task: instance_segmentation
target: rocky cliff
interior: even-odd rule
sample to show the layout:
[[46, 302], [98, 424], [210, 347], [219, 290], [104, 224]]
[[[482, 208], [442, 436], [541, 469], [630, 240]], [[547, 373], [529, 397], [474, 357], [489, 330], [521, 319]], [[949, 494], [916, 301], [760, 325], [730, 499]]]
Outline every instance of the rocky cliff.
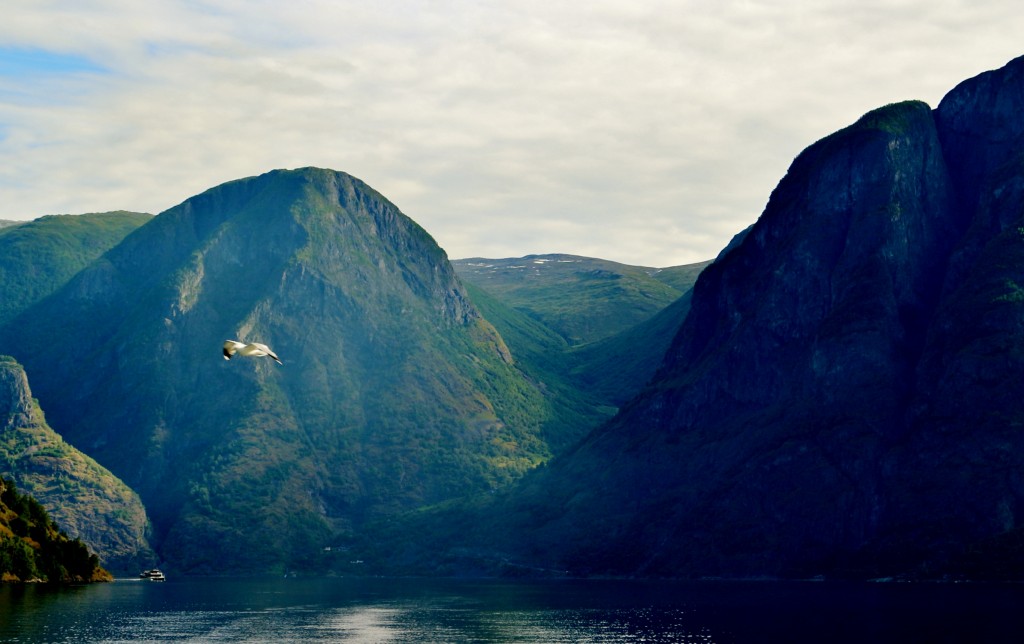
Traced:
[[38, 500], [58, 526], [73, 538], [79, 539], [98, 555], [104, 566], [114, 570], [133, 570], [154, 563], [154, 555], [147, 541], [148, 520], [139, 497], [106, 469], [67, 443], [48, 426], [39, 407], [34, 401], [23, 368], [11, 358], [0, 355], [0, 473], [16, 482], [19, 488]]
[[934, 111], [920, 101], [895, 104], [870, 112], [854, 124], [810, 146], [796, 158], [755, 225], [701, 274], [692, 294], [691, 308], [654, 381], [617, 416], [502, 502], [489, 546], [498, 555], [543, 567], [581, 573], [702, 576], [909, 575], [959, 574], [1024, 576], [1021, 542], [1024, 401], [1017, 385], [1024, 353], [1024, 58], [955, 87]]

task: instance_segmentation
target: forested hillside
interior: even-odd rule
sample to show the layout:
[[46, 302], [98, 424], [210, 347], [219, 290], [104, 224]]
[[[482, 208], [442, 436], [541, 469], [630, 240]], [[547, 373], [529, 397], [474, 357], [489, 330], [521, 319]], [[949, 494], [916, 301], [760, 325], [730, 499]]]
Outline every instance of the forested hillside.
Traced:
[[44, 508], [32, 497], [19, 492], [12, 481], [0, 477], [0, 581], [7, 582], [43, 581], [53, 583], [75, 583], [113, 580], [99, 564], [98, 557], [90, 552], [81, 541], [69, 538], [52, 522]]

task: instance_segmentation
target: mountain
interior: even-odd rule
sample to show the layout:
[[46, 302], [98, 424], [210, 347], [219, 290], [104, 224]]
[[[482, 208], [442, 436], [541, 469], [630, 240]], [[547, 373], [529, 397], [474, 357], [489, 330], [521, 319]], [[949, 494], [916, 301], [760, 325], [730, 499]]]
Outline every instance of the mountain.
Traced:
[[0, 472], [46, 508], [49, 515], [73, 538], [82, 540], [97, 555], [106, 567], [117, 570], [133, 570], [151, 563], [154, 557], [146, 537], [148, 522], [145, 511], [138, 496], [107, 470], [67, 443], [48, 426], [41, 410], [32, 397], [23, 367], [8, 356], [0, 356]]
[[18, 313], [53, 292], [89, 263], [117, 244], [128, 234], [151, 218], [148, 214], [118, 211], [77, 215], [55, 215], [42, 217], [29, 222], [0, 222], [0, 324], [7, 322]]
[[453, 261], [453, 265], [462, 280], [484, 289], [508, 305], [540, 321], [560, 335], [572, 346], [606, 338], [646, 320], [682, 295], [687, 288], [678, 289], [666, 281], [655, 279], [659, 269], [626, 265], [606, 260], [561, 254], [550, 254], [501, 259], [472, 258]]
[[1024, 577], [1024, 496], [1019, 479], [1024, 469], [1024, 401], [1016, 387], [1024, 363], [1024, 57], [956, 86], [935, 109], [913, 100], [880, 108], [802, 151], [777, 186], [759, 220], [702, 272], [693, 290], [689, 312], [652, 381], [608, 423], [507, 493], [476, 504], [473, 511], [412, 518], [412, 529], [437, 530], [427, 544], [412, 544], [396, 535], [391, 558], [412, 565], [510, 571], [551, 570], [581, 575], [834, 577]]
[[688, 290], [679, 298], [647, 320], [608, 338], [571, 349], [570, 379], [579, 390], [590, 392], [606, 404], [617, 408], [629, 401], [647, 384], [656, 371], [662, 359], [690, 308], [692, 292]]
[[699, 275], [711, 262], [707, 261], [694, 264], [658, 269], [651, 276], [668, 284], [683, 293], [680, 297], [646, 320], [602, 340], [571, 348], [571, 378], [578, 389], [591, 392], [607, 404], [619, 407], [637, 394], [654, 374], [689, 310], [693, 287]]
[[471, 283], [465, 283], [466, 290], [473, 304], [488, 322], [492, 323], [500, 334], [517, 366], [528, 379], [543, 391], [551, 403], [551, 424], [578, 429], [549, 436], [548, 445], [555, 455], [582, 437], [586, 430], [596, 427], [609, 418], [616, 410], [608, 404], [612, 397], [600, 392], [579, 387], [573, 372], [577, 362], [564, 338], [542, 322], [520, 310], [511, 307], [493, 295]]
[[566, 381], [559, 398], [586, 395], [591, 405], [611, 411], [636, 394], [653, 374], [689, 307], [689, 292], [707, 262], [659, 269], [619, 264], [605, 260], [569, 255], [532, 255], [520, 258], [454, 260], [453, 266], [469, 287], [471, 299], [481, 307], [486, 318], [494, 324], [518, 360], [525, 365], [541, 365], [548, 382]]
[[[556, 410], [559, 404], [519, 367], [501, 337], [472, 304], [443, 252], [426, 232], [363, 182], [339, 172], [305, 167], [233, 181], [195, 196], [154, 218], [71, 279], [67, 284], [0, 329], [0, 348], [23, 363], [52, 427], [139, 492], [153, 524], [153, 543], [169, 568], [184, 572], [256, 572], [333, 567], [324, 547], [338, 553], [372, 521], [467, 494], [499, 489], [552, 455], [551, 444], [568, 444], [590, 428]], [[222, 360], [221, 345], [227, 339], [266, 342], [285, 363], [251, 359]], [[73, 352], [53, 338], [74, 338]]]
[[692, 289], [699, 275], [712, 261], [704, 261], [691, 264], [682, 265], [656, 269], [650, 272], [650, 276], [674, 288], [681, 293], [685, 293]]
[[98, 558], [79, 540], [69, 538], [49, 517], [45, 509], [30, 495], [20, 493], [13, 482], [0, 477], [0, 582], [16, 582], [43, 581], [53, 583], [75, 583], [112, 581], [112, 576], [100, 566]]

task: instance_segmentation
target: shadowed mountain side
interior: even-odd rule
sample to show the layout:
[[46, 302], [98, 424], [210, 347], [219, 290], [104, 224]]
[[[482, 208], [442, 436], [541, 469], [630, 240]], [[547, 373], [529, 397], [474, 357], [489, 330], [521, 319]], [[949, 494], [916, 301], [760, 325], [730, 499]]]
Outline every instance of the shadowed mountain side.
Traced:
[[812, 145], [796, 158], [756, 224], [699, 276], [690, 311], [652, 382], [612, 420], [505, 495], [480, 502], [479, 511], [415, 518], [445, 535], [427, 546], [399, 541], [391, 556], [410, 565], [526, 572], [543, 570], [574, 574], [705, 576], [943, 576], [1024, 578], [1024, 494], [1019, 481], [1024, 468], [1024, 400], [1015, 387], [1024, 365], [1024, 131], [1024, 58], [955, 87], [934, 112], [919, 101], [896, 104], [868, 113], [855, 124]]
[[618, 407], [630, 400], [650, 381], [681, 323], [685, 319], [690, 307], [691, 293], [687, 293], [645, 322], [610, 338], [576, 348], [572, 350], [573, 367], [571, 377], [580, 389], [591, 392], [608, 404]]
[[[319, 569], [324, 545], [344, 545], [367, 520], [469, 493], [501, 487], [551, 455], [550, 444], [563, 444], [585, 430], [557, 420], [550, 397], [518, 368], [501, 337], [470, 303], [443, 252], [426, 232], [362, 182], [342, 173], [311, 168], [270, 173], [221, 185], [164, 212], [74, 278], [68, 285], [0, 330], [0, 347], [22, 360], [53, 426], [139, 491], [153, 520], [158, 549], [170, 567], [192, 572]], [[221, 344], [226, 338], [269, 343], [284, 362], [221, 359]], [[50, 339], [67, 336], [73, 323], [82, 352], [70, 361]]]
[[[561, 563], [569, 569], [609, 573], [796, 576], [842, 571], [876, 534], [885, 497], [881, 459], [898, 437], [928, 319], [935, 306], [950, 246], [959, 235], [950, 185], [930, 110], [919, 102], [880, 109], [802, 153], [773, 194], [764, 214], [740, 245], [704, 271], [694, 290], [690, 314], [653, 383], [608, 427], [593, 436], [552, 475], [570, 487], [557, 495], [571, 507], [553, 523], [567, 527], [600, 504], [605, 538], [579, 540]], [[603, 473], [584, 490], [571, 481], [586, 480], [580, 468]]]

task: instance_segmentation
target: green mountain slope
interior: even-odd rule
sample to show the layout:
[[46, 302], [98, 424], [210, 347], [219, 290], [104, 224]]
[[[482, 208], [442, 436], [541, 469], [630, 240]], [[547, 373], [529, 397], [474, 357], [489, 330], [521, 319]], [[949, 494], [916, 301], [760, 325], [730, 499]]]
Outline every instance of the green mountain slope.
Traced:
[[605, 260], [568, 255], [552, 254], [506, 259], [473, 258], [457, 260], [452, 263], [461, 278], [493, 294], [504, 303], [537, 319], [556, 332], [571, 346], [604, 339], [646, 320], [682, 295], [684, 291], [652, 276], [658, 269], [625, 265]]
[[[67, 285], [0, 329], [0, 348], [23, 362], [52, 426], [139, 491], [153, 522], [155, 543], [170, 568], [193, 572], [321, 569], [324, 545], [342, 545], [361, 533], [369, 521], [471, 493], [500, 488], [551, 456], [552, 446], [566, 443], [587, 429], [558, 411], [544, 385], [521, 370], [501, 337], [472, 304], [441, 249], [427, 233], [371, 188], [344, 173], [310, 168], [270, 173], [221, 185], [167, 210], [73, 278]], [[219, 346], [227, 338], [269, 343], [285, 364], [249, 359], [222, 360]], [[70, 361], [50, 339], [68, 335], [73, 327], [82, 352]]]
[[85, 266], [118, 243], [128, 234], [151, 219], [151, 215], [121, 211], [104, 213], [47, 216], [28, 222], [11, 222], [12, 226], [0, 226], [0, 324], [5, 323], [22, 310], [53, 292]]
[[546, 397], [551, 400], [553, 417], [551, 422], [572, 430], [550, 435], [549, 444], [553, 453], [557, 453], [608, 418], [615, 411], [608, 403], [614, 396], [579, 385], [572, 375], [577, 362], [565, 340], [557, 333], [538, 320], [519, 310], [508, 306], [493, 295], [475, 285], [467, 283], [466, 289], [473, 303], [487, 320], [493, 324], [505, 342], [518, 367], [533, 382], [545, 392]]
[[692, 291], [687, 292], [646, 321], [606, 339], [571, 349], [570, 359], [572, 364], [570, 378], [578, 389], [590, 392], [606, 403], [618, 407], [634, 397], [648, 382], [660, 365], [665, 354], [679, 328], [689, 311]]
[[696, 263], [676, 266], [658, 269], [651, 273], [651, 277], [668, 285], [681, 292], [685, 292], [691, 289], [694, 285], [701, 271], [709, 265], [712, 261], [705, 261]]
[[[636, 394], [653, 374], [688, 310], [689, 293], [699, 274], [710, 262], [659, 269], [623, 265], [598, 259], [564, 255], [547, 255], [499, 260], [477, 258], [452, 262], [468, 285], [473, 300], [498, 329], [519, 361], [526, 365], [536, 365], [547, 375], [546, 381], [562, 382], [562, 396], [582, 396], [609, 412]], [[591, 328], [602, 327], [601, 335], [615, 329], [612, 335], [581, 344], [573, 344], [564, 336], [569, 328], [581, 329], [594, 319]], [[605, 275], [603, 280], [592, 280], [594, 274]], [[667, 290], [657, 285], [658, 281], [671, 287]]]
[[148, 522], [145, 511], [137, 495], [107, 470], [67, 443], [49, 427], [38, 404], [33, 400], [23, 367], [7, 356], [0, 356], [0, 472], [41, 503], [58, 524], [72, 537], [80, 539], [96, 553], [106, 567], [116, 570], [133, 570], [152, 563], [154, 556], [146, 537]]

